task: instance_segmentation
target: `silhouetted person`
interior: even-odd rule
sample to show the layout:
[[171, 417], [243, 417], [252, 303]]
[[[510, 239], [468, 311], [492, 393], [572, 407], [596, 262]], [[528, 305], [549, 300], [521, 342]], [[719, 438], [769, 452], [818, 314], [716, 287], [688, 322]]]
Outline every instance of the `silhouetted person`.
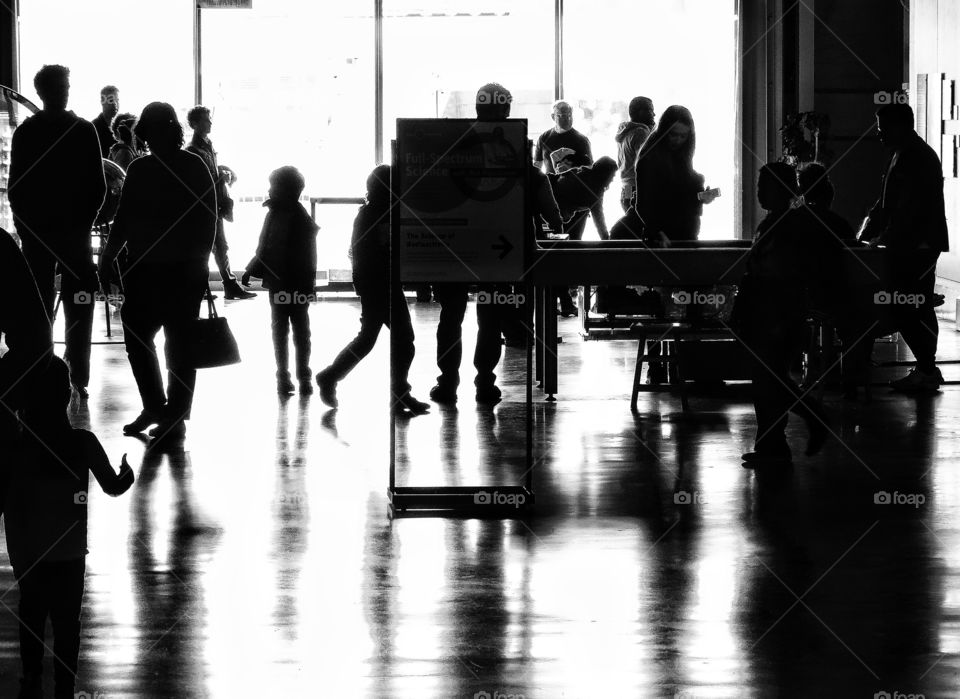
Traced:
[[674, 105], [667, 108], [661, 116], [656, 129], [646, 140], [638, 155], [635, 167], [636, 183], [635, 210], [644, 223], [644, 237], [653, 244], [667, 245], [672, 241], [691, 241], [698, 239], [703, 205], [710, 203], [716, 198], [715, 190], [705, 190], [703, 176], [693, 169], [693, 160], [696, 144], [695, 126], [691, 113], [685, 107]]
[[[100, 261], [100, 278], [107, 284], [113, 262], [125, 246], [127, 254], [121, 270], [125, 297], [121, 311], [126, 349], [144, 408], [134, 421], [124, 426], [124, 434], [135, 434], [156, 423], [150, 435], [162, 440], [178, 440], [185, 434], [184, 420], [189, 419], [197, 373], [190, 360], [190, 323], [198, 317], [200, 305], [208, 283], [208, 264], [216, 229], [216, 200], [213, 181], [201, 158], [182, 149], [184, 132], [171, 105], [155, 101], [145, 107], [135, 128], [135, 135], [146, 143], [151, 154], [133, 161], [127, 175], [111, 233]], [[164, 331], [168, 378], [166, 395], [153, 339], [161, 327]]]
[[648, 97], [638, 96], [632, 99], [628, 107], [629, 121], [621, 122], [615, 137], [618, 148], [617, 160], [622, 187], [620, 202], [624, 212], [628, 211], [634, 198], [636, 185], [636, 158], [656, 123], [653, 102]]
[[115, 141], [107, 157], [126, 171], [133, 161], [144, 155], [142, 145], [134, 135], [133, 131], [136, 123], [136, 116], [130, 113], [120, 113], [115, 116], [112, 123], [112, 129], [115, 137]]
[[9, 293], [0, 298], [0, 332], [8, 349], [0, 359], [0, 479], [3, 473], [4, 461], [9, 454], [7, 443], [16, 433], [16, 411], [30, 392], [30, 379], [33, 373], [42, 369], [53, 350], [51, 326], [28, 266], [14, 240], [6, 230], [0, 229], [0, 276]]
[[849, 222], [831, 209], [835, 194], [835, 189], [828, 175], [827, 170], [820, 162], [810, 162], [798, 171], [797, 177], [800, 194], [803, 198], [803, 203], [817, 219], [821, 221], [839, 240], [852, 241], [856, 239], [856, 234]]
[[242, 276], [245, 285], [251, 276], [263, 279], [263, 286], [269, 290], [272, 335], [277, 369], [276, 373], [278, 394], [287, 395], [295, 392], [289, 369], [288, 337], [292, 328], [298, 384], [301, 394], [312, 394], [312, 374], [310, 366], [311, 340], [309, 308], [315, 297], [317, 262], [316, 236], [319, 229], [299, 200], [305, 186], [303, 175], [294, 167], [285, 166], [271, 172], [269, 195], [264, 205], [268, 210], [261, 232], [256, 252]]
[[407, 410], [417, 415], [429, 410], [429, 404], [419, 401], [410, 394], [409, 370], [415, 355], [414, 332], [402, 286], [398, 278], [391, 281], [390, 258], [390, 166], [382, 165], [375, 168], [367, 180], [366, 202], [360, 209], [354, 222], [350, 248], [353, 267], [353, 282], [361, 304], [360, 330], [357, 336], [341, 351], [330, 365], [316, 375], [321, 398], [328, 406], [337, 407], [336, 386], [373, 348], [382, 327], [386, 326], [390, 333], [392, 365], [391, 407], [396, 411]]
[[569, 222], [573, 221], [579, 213], [597, 210], [599, 214], [596, 220], [601, 239], [607, 240], [609, 235], [603, 215], [601, 206], [604, 194], [612, 182], [617, 170], [616, 162], [608, 156], [603, 156], [591, 165], [574, 168], [548, 176], [561, 216], [564, 220], [564, 232]]
[[804, 342], [809, 288], [824, 285], [823, 270], [833, 266], [827, 255], [836, 248], [830, 246], [831, 234], [803, 208], [791, 208], [797, 193], [796, 174], [793, 167], [785, 163], [769, 163], [760, 170], [757, 193], [760, 205], [769, 212], [759, 225], [757, 235], [747, 258], [747, 271], [738, 290], [735, 323], [752, 362], [752, 378], [757, 426], [755, 450], [743, 456], [746, 467], [787, 466], [792, 458], [785, 434], [788, 412], [794, 412], [804, 419], [810, 433], [806, 454], [811, 455], [820, 450], [828, 433], [822, 408], [811, 396], [802, 393], [790, 375], [791, 362], [801, 351]]
[[68, 370], [63, 360], [53, 357], [31, 386], [32, 393], [20, 416], [25, 428], [12, 453], [4, 505], [7, 549], [20, 592], [18, 615], [21, 660], [23, 669], [20, 697], [43, 697], [41, 685], [45, 629], [48, 616], [53, 626], [54, 697], [73, 698], [80, 643], [80, 622], [87, 548], [87, 494], [91, 471], [104, 492], [114, 497], [130, 489], [135, 477], [124, 455], [117, 475], [96, 436], [89, 431], [72, 428], [67, 415], [71, 392]]
[[[430, 399], [442, 404], [456, 404], [462, 349], [461, 342], [462, 328], [468, 297], [468, 284], [453, 282], [433, 285], [435, 298], [442, 305], [437, 330], [437, 364], [442, 373], [430, 393]], [[481, 404], [494, 405], [502, 399], [494, 371], [501, 357], [503, 332], [514, 329], [518, 314], [510, 307], [503, 304], [477, 304], [478, 331], [474, 359], [477, 375], [475, 379], [476, 399]], [[530, 173], [534, 216], [529, 234], [535, 236], [543, 218], [554, 230], [560, 230], [562, 223], [557, 206], [547, 178], [534, 168]], [[477, 91], [476, 109], [478, 121], [497, 121], [509, 118], [512, 99], [511, 93], [499, 83], [488, 83]], [[479, 289], [487, 293], [509, 293], [509, 286], [481, 284]]]
[[[555, 126], [541, 134], [536, 144], [533, 159], [535, 168], [544, 167], [547, 175], [555, 175], [575, 168], [592, 165], [593, 161], [591, 146], [589, 139], [573, 127], [573, 110], [568, 102], [561, 100], [554, 103], [551, 115]], [[601, 239], [606, 238], [608, 234], [603, 214], [602, 198], [589, 209], [576, 211], [565, 221], [561, 230], [554, 232], [566, 234], [570, 240], [581, 240], [585, 229], [587, 218], [591, 213]], [[559, 293], [560, 303], [559, 313], [567, 317], [576, 315], [577, 309], [568, 292]]]
[[257, 295], [242, 288], [231, 270], [228, 255], [229, 248], [225, 235], [224, 220], [233, 221], [233, 211], [234, 203], [228, 194], [227, 186], [233, 182], [233, 172], [228, 168], [218, 165], [216, 152], [209, 137], [212, 126], [210, 110], [202, 106], [196, 106], [187, 113], [188, 124], [193, 130], [193, 135], [190, 143], [186, 150], [199, 156], [203, 161], [216, 185], [217, 213], [216, 235], [213, 254], [223, 283], [225, 298], [239, 300], [252, 298]]
[[69, 96], [69, 69], [58, 65], [46, 65], [35, 75], [34, 84], [44, 106], [41, 111], [25, 120], [13, 134], [8, 195], [24, 256], [30, 267], [49, 317], [53, 318], [56, 273], [61, 273], [60, 295], [65, 319], [65, 359], [71, 371], [71, 381], [81, 396], [85, 396], [88, 383], [94, 295], [99, 286], [92, 257], [91, 230], [106, 193], [99, 143], [93, 126], [66, 109]]
[[115, 134], [112, 128], [112, 121], [119, 111], [119, 89], [112, 85], [107, 85], [100, 90], [101, 113], [93, 119], [92, 123], [96, 130], [100, 145], [101, 157], [107, 158], [111, 149], [115, 142]]
[[[882, 143], [893, 151], [882, 182], [881, 196], [872, 209], [861, 238], [886, 248], [886, 267], [889, 277], [890, 312], [895, 330], [899, 331], [916, 359], [916, 366], [907, 376], [890, 383], [893, 388], [906, 392], [936, 392], [944, 380], [935, 362], [939, 329], [934, 308], [935, 271], [939, 254], [948, 250], [948, 233], [945, 215], [942, 168], [937, 154], [914, 130], [914, 114], [908, 104], [883, 105], [877, 112], [878, 131]], [[906, 303], [897, 301], [906, 297]]]

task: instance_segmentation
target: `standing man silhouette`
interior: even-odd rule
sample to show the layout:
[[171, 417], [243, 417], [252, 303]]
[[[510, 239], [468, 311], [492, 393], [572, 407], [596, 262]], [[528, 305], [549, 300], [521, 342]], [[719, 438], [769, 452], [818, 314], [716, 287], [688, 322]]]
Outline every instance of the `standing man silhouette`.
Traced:
[[100, 90], [101, 113], [93, 119], [92, 123], [96, 130], [100, 145], [101, 157], [108, 158], [110, 150], [116, 141], [112, 128], [112, 121], [119, 111], [119, 89], [112, 85], [107, 85]]
[[56, 273], [61, 273], [60, 293], [65, 319], [65, 359], [70, 369], [71, 383], [81, 397], [87, 396], [94, 295], [99, 286], [92, 257], [91, 230], [106, 191], [99, 143], [94, 126], [67, 109], [69, 94], [69, 69], [59, 65], [46, 65], [35, 75], [34, 84], [44, 109], [24, 121], [13, 134], [8, 195], [22, 249], [49, 317], [53, 318]]

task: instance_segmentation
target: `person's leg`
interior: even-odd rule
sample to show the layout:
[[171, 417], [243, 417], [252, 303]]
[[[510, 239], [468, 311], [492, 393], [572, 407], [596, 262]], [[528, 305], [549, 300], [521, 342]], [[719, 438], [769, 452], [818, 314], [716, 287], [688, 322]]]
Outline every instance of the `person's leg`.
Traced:
[[21, 233], [22, 252], [37, 285], [38, 290], [45, 309], [52, 321], [56, 297], [55, 279], [56, 273], [56, 259], [48, 247], [29, 233], [25, 234]]
[[159, 415], [167, 404], [154, 339], [161, 326], [160, 313], [156, 306], [159, 301], [151, 280], [127, 276], [124, 281], [126, 295], [121, 310], [121, 317], [124, 333], [124, 340], [131, 368], [140, 394], [144, 412]]
[[289, 316], [288, 310], [291, 304], [277, 303], [277, 293], [272, 289], [268, 295], [271, 317], [271, 332], [276, 364], [276, 376], [279, 385], [282, 381], [285, 385], [290, 383], [288, 338]]
[[50, 578], [46, 566], [42, 561], [27, 569], [25, 573], [16, 575], [20, 594], [18, 610], [20, 653], [25, 683], [35, 682], [39, 684], [43, 668], [45, 630], [50, 601]]
[[178, 281], [179, 288], [167, 298], [166, 312], [163, 319], [163, 327], [166, 338], [165, 347], [165, 355], [168, 369], [167, 386], [167, 406], [165, 421], [171, 424], [177, 424], [190, 418], [197, 373], [190, 361], [191, 324], [198, 318], [201, 305], [206, 288], [206, 271], [195, 279], [187, 278]]
[[[920, 250], [911, 252], [898, 252], [894, 291], [904, 294], [899, 299], [894, 297], [894, 307], [901, 335], [915, 357], [917, 369], [925, 374], [933, 374], [936, 370], [935, 360], [938, 341], [939, 329], [933, 302], [935, 286], [935, 272], [939, 252]], [[908, 297], [914, 297], [917, 305], [910, 305]], [[901, 299], [906, 303], [896, 303]]]
[[[496, 377], [494, 371], [501, 357], [501, 338], [502, 334], [501, 323], [503, 316], [504, 306], [495, 303], [477, 304], [477, 320], [478, 328], [476, 345], [474, 357], [474, 365], [477, 371], [475, 382], [478, 400], [491, 394], [500, 394], [495, 385]], [[504, 293], [503, 287], [490, 287], [482, 288], [492, 296]]]
[[780, 458], [790, 458], [790, 450], [785, 437], [785, 429], [793, 398], [789, 387], [792, 382], [789, 376], [789, 359], [784, 334], [780, 332], [762, 333], [762, 327], [752, 334], [747, 346], [752, 362], [752, 384], [757, 425], [755, 452], [769, 457]]
[[587, 221], [590, 215], [589, 209], [576, 212], [569, 222], [564, 223], [563, 232], [569, 235], [569, 240], [577, 241], [582, 240]]
[[311, 335], [309, 315], [310, 301], [304, 301], [290, 305], [290, 318], [292, 329], [293, 342], [296, 356], [296, 376], [302, 386], [305, 381], [307, 386], [311, 386], [312, 374], [310, 366], [311, 346]]
[[61, 295], [65, 324], [65, 345], [64, 360], [69, 366], [71, 383], [79, 390], [85, 389], [89, 382], [90, 360], [93, 320], [96, 304], [97, 287], [92, 260], [85, 260], [77, 264], [87, 269], [81, 270], [75, 267], [72, 272], [61, 267]]
[[458, 283], [444, 283], [434, 285], [434, 296], [441, 306], [440, 316], [437, 328], [437, 365], [441, 372], [437, 379], [437, 384], [443, 391], [455, 393], [460, 380], [459, 371], [462, 359], [462, 323], [465, 315], [468, 297], [468, 289], [466, 284]]
[[218, 270], [225, 288], [228, 286], [236, 283], [236, 278], [231, 272], [228, 254], [229, 247], [225, 235], [225, 231], [223, 219], [218, 217], [216, 225], [216, 233], [214, 242], [213, 253]]
[[408, 379], [409, 371], [415, 355], [414, 332], [406, 299], [399, 284], [394, 284], [391, 295], [392, 307], [392, 313], [387, 322], [387, 326], [390, 330], [392, 361], [392, 390], [395, 397], [400, 398], [409, 394], [411, 388]]
[[381, 328], [388, 320], [388, 314], [386, 289], [379, 287], [359, 287], [358, 292], [361, 305], [360, 329], [358, 333], [336, 357], [332, 363], [321, 372], [326, 379], [335, 383], [346, 377], [364, 357], [370, 353], [375, 345]]
[[82, 603], [84, 588], [85, 558], [48, 564], [55, 573], [52, 588], [53, 595], [50, 613], [54, 636], [54, 655], [55, 699], [72, 699], [74, 695], [79, 658]]

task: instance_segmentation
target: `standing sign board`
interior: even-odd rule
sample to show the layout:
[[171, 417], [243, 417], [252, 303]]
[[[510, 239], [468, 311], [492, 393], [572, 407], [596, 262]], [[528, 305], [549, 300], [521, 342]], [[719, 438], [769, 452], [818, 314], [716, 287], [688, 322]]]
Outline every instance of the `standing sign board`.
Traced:
[[399, 235], [395, 237], [403, 281], [456, 282], [514, 282], [523, 278], [525, 251], [524, 239], [530, 224], [526, 209], [526, 189], [528, 157], [526, 120], [478, 121], [463, 119], [398, 119], [394, 186], [399, 199]]

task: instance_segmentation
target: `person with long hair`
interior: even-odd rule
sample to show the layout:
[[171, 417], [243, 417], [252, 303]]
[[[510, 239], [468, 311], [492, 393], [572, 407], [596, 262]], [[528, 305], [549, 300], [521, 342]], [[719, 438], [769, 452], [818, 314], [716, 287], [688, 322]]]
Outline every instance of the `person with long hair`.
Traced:
[[[216, 233], [217, 207], [214, 182], [201, 158], [181, 149], [184, 141], [183, 129], [171, 104], [155, 102], [145, 106], [133, 133], [147, 144], [150, 154], [131, 163], [109, 239], [100, 260], [101, 282], [107, 284], [112, 264], [124, 246], [127, 252], [122, 273], [125, 297], [121, 313], [128, 356], [141, 397], [143, 410], [134, 421], [124, 426], [124, 434], [136, 434], [155, 424], [149, 435], [161, 440], [182, 439], [192, 404], [196, 375], [189, 356], [189, 323], [197, 317], [208, 279], [208, 262]], [[153, 338], [163, 328], [168, 379], [165, 392]]]
[[717, 190], [707, 190], [704, 185], [704, 176], [694, 170], [693, 159], [696, 147], [696, 133], [693, 118], [689, 110], [683, 106], [672, 105], [663, 112], [656, 128], [646, 140], [636, 158], [636, 177], [635, 208], [644, 225], [644, 238], [655, 244], [668, 246], [670, 242], [696, 240], [699, 235], [703, 204], [710, 204], [718, 195]]
[[115, 116], [112, 122], [111, 128], [115, 138], [115, 142], [110, 149], [107, 157], [126, 171], [132, 162], [143, 155], [142, 145], [134, 135], [133, 131], [136, 123], [136, 116], [130, 113], [120, 113]]

